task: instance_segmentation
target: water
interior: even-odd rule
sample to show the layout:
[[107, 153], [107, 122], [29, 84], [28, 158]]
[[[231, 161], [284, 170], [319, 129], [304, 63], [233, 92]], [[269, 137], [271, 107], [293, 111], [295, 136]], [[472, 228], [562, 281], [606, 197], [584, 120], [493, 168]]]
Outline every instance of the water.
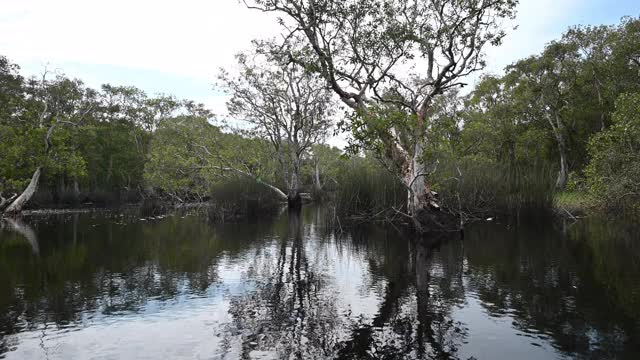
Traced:
[[206, 216], [193, 213], [154, 218], [102, 213], [31, 217], [21, 222], [4, 223], [0, 236], [0, 359], [123, 359], [316, 358], [559, 359], [640, 359], [640, 241], [638, 227], [592, 220], [573, 223], [539, 218], [534, 224], [480, 223], [467, 227], [463, 240], [456, 236], [418, 241], [393, 229], [372, 226], [335, 236], [322, 227], [322, 209], [304, 208], [302, 215], [235, 224], [213, 224]]

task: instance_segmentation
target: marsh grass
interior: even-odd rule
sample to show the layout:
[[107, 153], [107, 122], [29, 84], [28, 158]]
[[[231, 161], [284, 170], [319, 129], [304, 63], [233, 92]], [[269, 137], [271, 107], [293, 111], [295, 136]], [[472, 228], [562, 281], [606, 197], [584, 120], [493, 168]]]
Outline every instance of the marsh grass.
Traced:
[[333, 209], [334, 217], [338, 217], [346, 221], [365, 221], [388, 220], [397, 216], [397, 211], [405, 211], [407, 195], [405, 188], [395, 176], [381, 166], [361, 159], [352, 159], [339, 174], [330, 202]]
[[281, 200], [271, 191], [254, 179], [250, 179], [245, 177], [233, 177], [223, 180], [212, 187], [210, 200], [211, 206], [211, 216], [221, 220], [229, 220], [249, 217], [253, 217], [275, 213], [281, 208], [282, 204]]
[[493, 215], [512, 216], [546, 214], [553, 210], [555, 180], [553, 171], [547, 167], [511, 166], [468, 159], [445, 167], [433, 176], [434, 187], [440, 194], [443, 206], [452, 211], [469, 218], [489, 216]]
[[[434, 189], [437, 193], [444, 210], [467, 219], [478, 219], [493, 216], [513, 216], [549, 214], [553, 211], [555, 174], [550, 168], [544, 167], [507, 166], [495, 163], [466, 160], [439, 167], [430, 177]], [[403, 221], [407, 219], [400, 214], [406, 211], [407, 190], [396, 177], [380, 166], [363, 161], [353, 161], [340, 175], [332, 200], [336, 216], [342, 219], [358, 219], [364, 221], [378, 220]]]

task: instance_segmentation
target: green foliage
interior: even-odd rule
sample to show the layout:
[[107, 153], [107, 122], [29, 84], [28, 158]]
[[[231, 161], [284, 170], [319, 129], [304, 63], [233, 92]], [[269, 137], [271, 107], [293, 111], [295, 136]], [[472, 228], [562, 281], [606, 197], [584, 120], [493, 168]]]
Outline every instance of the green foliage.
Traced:
[[640, 93], [622, 94], [616, 102], [616, 110], [612, 117], [612, 127], [593, 136], [589, 142], [589, 148], [590, 162], [585, 171], [590, 191], [605, 206], [613, 210], [623, 210], [637, 212], [640, 208]]
[[[149, 159], [150, 144], [156, 130], [166, 122], [180, 115], [188, 115], [207, 119], [212, 116], [202, 105], [189, 101], [180, 101], [171, 96], [161, 95], [149, 98], [142, 90], [132, 87], [103, 85], [100, 92], [87, 87], [79, 80], [45, 73], [42, 77], [25, 79], [18, 74], [18, 66], [11, 63], [4, 57], [0, 57], [0, 153], [0, 195], [6, 195], [23, 190], [37, 167], [44, 167], [38, 195], [39, 199], [51, 199], [50, 205], [71, 194], [78, 199], [78, 190], [91, 196], [90, 200], [98, 202], [106, 198], [120, 197], [121, 193], [141, 192], [145, 184], [143, 176], [146, 163]], [[170, 153], [165, 152], [166, 157], [171, 158]]]
[[220, 131], [215, 127], [209, 124], [206, 119], [187, 116], [183, 116], [165, 121], [155, 133], [151, 145], [151, 149], [144, 176], [147, 184], [157, 188], [182, 199], [191, 194], [206, 194], [210, 187], [214, 170], [204, 158], [198, 155], [200, 150], [198, 146], [212, 147], [214, 139], [220, 136]]
[[42, 157], [42, 133], [32, 129], [26, 129], [4, 125], [0, 125], [0, 153], [3, 155], [0, 159], [0, 190], [9, 193], [21, 191], [26, 185], [33, 171], [37, 166], [37, 161]]
[[567, 184], [566, 189], [569, 192], [580, 192], [585, 191], [587, 190], [586, 185], [586, 180], [584, 176], [575, 172], [570, 172], [569, 177]]

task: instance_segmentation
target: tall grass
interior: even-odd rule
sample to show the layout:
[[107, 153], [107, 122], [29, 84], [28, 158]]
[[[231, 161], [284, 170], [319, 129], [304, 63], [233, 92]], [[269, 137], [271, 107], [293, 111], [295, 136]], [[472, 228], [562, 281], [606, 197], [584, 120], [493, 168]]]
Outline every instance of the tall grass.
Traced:
[[367, 218], [379, 217], [390, 212], [395, 212], [393, 208], [404, 211], [406, 205], [407, 193], [405, 188], [395, 176], [378, 164], [359, 158], [354, 158], [347, 163], [338, 176], [337, 183], [332, 201], [337, 215]]
[[536, 167], [520, 165], [510, 165], [472, 159], [463, 159], [462, 161], [450, 162], [441, 167], [432, 177], [434, 188], [439, 192], [443, 206], [451, 211], [467, 217], [482, 217], [492, 215], [529, 215], [545, 213], [553, 209], [554, 197], [555, 174], [549, 167], [543, 166]]
[[[441, 165], [429, 178], [434, 190], [438, 192], [439, 201], [443, 210], [468, 219], [499, 215], [506, 216], [532, 215], [550, 212], [553, 208], [554, 196], [555, 174], [547, 167], [512, 166], [473, 159], [466, 159], [462, 161], [451, 161]], [[340, 174], [332, 202], [337, 216], [362, 219], [391, 218], [399, 219], [399, 212], [406, 212], [407, 191], [397, 178], [381, 166], [361, 159], [354, 159]]]
[[227, 220], [248, 217], [254, 217], [277, 212], [281, 206], [281, 200], [270, 190], [262, 184], [253, 179], [242, 177], [232, 177], [219, 182], [212, 187], [210, 200], [211, 204], [211, 210], [210, 214], [214, 217], [223, 220]]

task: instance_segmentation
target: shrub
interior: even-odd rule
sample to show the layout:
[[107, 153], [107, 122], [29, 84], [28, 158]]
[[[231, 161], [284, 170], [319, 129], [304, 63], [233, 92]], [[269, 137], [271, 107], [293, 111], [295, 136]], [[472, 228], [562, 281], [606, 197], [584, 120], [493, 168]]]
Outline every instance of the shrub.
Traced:
[[640, 93], [621, 95], [616, 102], [616, 110], [612, 117], [612, 124], [610, 128], [595, 135], [590, 139], [588, 147], [590, 162], [585, 171], [590, 192], [601, 206], [611, 211], [637, 213], [640, 209]]

